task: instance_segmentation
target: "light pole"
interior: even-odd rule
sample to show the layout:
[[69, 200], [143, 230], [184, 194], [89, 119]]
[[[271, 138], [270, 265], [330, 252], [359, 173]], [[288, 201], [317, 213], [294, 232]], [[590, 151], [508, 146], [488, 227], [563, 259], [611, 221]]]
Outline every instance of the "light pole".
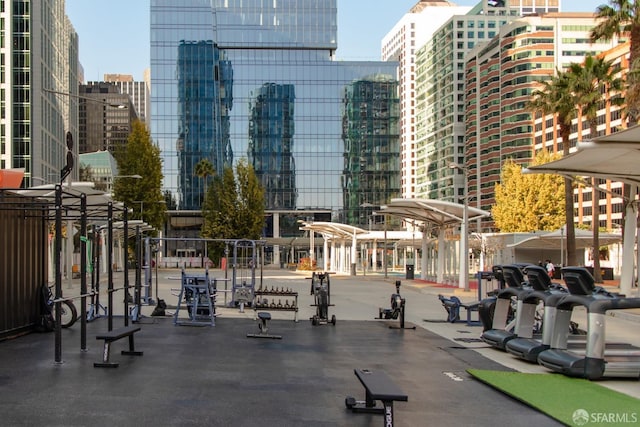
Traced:
[[451, 163], [449, 167], [452, 169], [457, 169], [463, 172], [464, 183], [463, 190], [463, 216], [461, 225], [460, 248], [460, 262], [459, 285], [460, 288], [464, 288], [465, 291], [469, 291], [469, 267], [468, 250], [469, 246], [468, 229], [468, 168], [457, 163]]
[[[131, 202], [134, 203], [139, 203], [140, 205], [140, 219], [143, 220], [143, 208], [145, 201], [143, 200], [135, 200]], [[166, 201], [164, 200], [159, 200], [155, 201], [148, 201], [147, 204], [152, 203], [162, 204], [166, 204]]]
[[86, 96], [79, 95], [66, 92], [52, 90], [52, 89], [43, 88], [42, 91], [48, 93], [64, 96], [76, 99], [80, 99], [89, 101], [94, 102], [108, 106], [120, 109], [125, 109], [129, 107], [124, 104], [119, 104], [111, 103], [94, 98]]

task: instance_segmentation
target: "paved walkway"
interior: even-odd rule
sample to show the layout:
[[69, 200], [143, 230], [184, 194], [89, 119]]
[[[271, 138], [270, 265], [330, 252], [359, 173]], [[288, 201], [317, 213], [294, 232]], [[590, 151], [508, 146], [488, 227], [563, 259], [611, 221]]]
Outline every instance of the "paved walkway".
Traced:
[[[409, 396], [409, 401], [395, 403], [396, 426], [449, 425], [491, 426], [516, 422], [523, 426], [553, 426], [559, 423], [472, 379], [465, 369], [511, 369], [527, 372], [549, 372], [541, 367], [523, 362], [479, 342], [481, 327], [445, 323], [446, 314], [436, 295], [457, 293], [463, 300], [475, 300], [477, 296], [396, 276], [331, 276], [331, 314], [337, 317], [336, 325], [312, 326], [308, 319], [312, 316], [309, 273], [267, 269], [262, 280], [263, 287], [286, 287], [299, 293], [298, 322], [294, 322], [292, 313], [273, 311], [270, 332], [284, 336], [281, 340], [257, 340], [245, 338], [247, 333], [258, 333], [253, 310], [217, 306], [216, 327], [174, 326], [172, 317], [151, 317], [152, 305], [142, 306], [141, 330], [136, 336], [136, 349], [144, 351], [143, 357], [123, 356], [119, 351], [126, 348], [126, 339], [113, 344], [112, 359], [121, 363], [118, 369], [93, 368], [93, 362], [101, 360], [102, 347], [94, 335], [107, 329], [104, 316], [88, 324], [88, 351], [80, 351], [80, 325], [63, 331], [63, 364], [55, 364], [53, 334], [33, 334], [0, 343], [0, 411], [3, 415], [3, 425], [114, 425], [315, 426], [365, 426], [382, 424], [381, 416], [351, 413], [344, 408], [344, 399], [348, 394], [363, 399], [364, 393], [353, 373], [354, 368], [385, 370]], [[388, 308], [396, 279], [402, 282], [401, 292], [407, 301], [407, 322], [419, 327], [415, 330], [389, 329], [399, 322], [375, 320], [379, 307]], [[608, 318], [607, 335], [640, 346], [639, 323], [617, 317]], [[158, 295], [171, 307], [176, 306], [180, 271], [162, 269], [157, 278]], [[606, 380], [600, 384], [640, 398], [640, 381]], [[114, 294], [115, 327], [123, 324], [122, 290]], [[64, 293], [78, 292], [76, 282]], [[116, 286], [122, 286], [122, 274], [117, 274]], [[223, 278], [223, 272], [213, 270], [210, 274]]]

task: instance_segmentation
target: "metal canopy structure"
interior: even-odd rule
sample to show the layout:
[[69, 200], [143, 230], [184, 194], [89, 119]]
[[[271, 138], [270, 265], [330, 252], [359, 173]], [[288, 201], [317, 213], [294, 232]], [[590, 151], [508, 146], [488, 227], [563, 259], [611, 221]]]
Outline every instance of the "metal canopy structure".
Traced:
[[[324, 256], [324, 271], [339, 271], [344, 272], [349, 271], [355, 275], [356, 254], [357, 244], [357, 236], [366, 234], [369, 232], [361, 228], [345, 224], [329, 222], [302, 222], [301, 230], [310, 231], [310, 241], [311, 257], [313, 260], [314, 236], [316, 232], [323, 236], [323, 254], [329, 253], [328, 248], [329, 241], [331, 244], [331, 253], [330, 257]], [[351, 250], [348, 255], [346, 251], [346, 242], [351, 240]], [[339, 249], [336, 244], [340, 244]]]
[[[578, 143], [576, 151], [561, 159], [541, 165], [532, 166], [523, 170], [523, 173], [547, 173], [556, 174], [571, 178], [578, 176], [594, 177], [623, 182], [632, 186], [631, 194], [636, 194], [638, 185], [640, 185], [640, 170], [638, 166], [640, 162], [640, 126], [635, 126], [628, 129], [609, 135]], [[636, 238], [640, 239], [640, 235], [637, 231], [636, 221], [625, 221], [623, 244], [623, 259], [620, 286], [621, 293], [629, 294], [635, 282], [634, 267], [634, 246]], [[637, 203], [626, 203], [625, 218], [637, 218]], [[636, 266], [640, 264], [638, 259]]]
[[[466, 220], [471, 221], [490, 216], [486, 211], [461, 204], [438, 200], [424, 199], [406, 199], [396, 198], [386, 205], [381, 207], [379, 214], [395, 216], [407, 220], [407, 219], [435, 226], [438, 230], [436, 277], [438, 283], [444, 282], [445, 260], [445, 232], [446, 228], [463, 222], [466, 208], [468, 216]], [[423, 233], [421, 245], [423, 254], [426, 253], [428, 235]], [[423, 256], [421, 262], [421, 271], [427, 271], [427, 257]]]
[[[398, 198], [392, 199], [390, 203], [381, 207], [380, 214], [385, 214], [413, 220], [421, 222], [434, 224], [439, 227], [444, 227], [456, 225], [463, 220], [464, 212], [464, 205], [455, 203], [438, 200], [422, 199], [405, 199]], [[483, 210], [471, 207], [467, 207], [469, 221], [475, 220], [489, 216], [490, 214]]]
[[[103, 218], [107, 213], [109, 203], [112, 203], [113, 208], [121, 211], [124, 207], [122, 203], [113, 201], [111, 197], [103, 192], [94, 188], [94, 183], [90, 182], [71, 182], [70, 184], [65, 182], [61, 186], [62, 190], [61, 195], [61, 203], [67, 217], [80, 217], [82, 204], [81, 199], [84, 195], [86, 199], [86, 215], [89, 217], [98, 217]], [[27, 189], [15, 190], [14, 192], [21, 195], [34, 198], [44, 203], [51, 204], [55, 203], [56, 197], [56, 188], [57, 184], [47, 184], [45, 185], [31, 187]]]
[[[519, 242], [507, 245], [507, 247], [515, 247], [525, 249], [548, 249], [557, 250], [562, 249], [564, 240], [566, 239], [566, 233], [563, 228], [550, 232], [543, 233], [530, 237]], [[593, 240], [593, 234], [591, 230], [575, 229], [576, 243], [576, 249], [584, 249], [592, 246]], [[609, 233], [600, 233], [599, 237], [601, 246], [605, 246], [621, 242], [622, 238], [621, 234]]]

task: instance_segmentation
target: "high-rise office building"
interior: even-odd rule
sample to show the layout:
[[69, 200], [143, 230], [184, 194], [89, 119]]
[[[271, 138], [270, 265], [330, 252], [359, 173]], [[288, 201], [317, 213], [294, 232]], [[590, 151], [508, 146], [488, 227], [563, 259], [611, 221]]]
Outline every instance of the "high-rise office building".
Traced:
[[[395, 80], [397, 62], [367, 62], [333, 61], [337, 47], [337, 17], [336, 0], [299, 0], [283, 2], [243, 2], [239, 0], [169, 0], [151, 4], [152, 138], [160, 147], [163, 158], [164, 187], [173, 194], [180, 209], [201, 209], [192, 203], [180, 180], [184, 163], [179, 160], [190, 149], [184, 141], [185, 135], [211, 128], [214, 139], [212, 147], [224, 147], [228, 137], [230, 147], [223, 152], [232, 156], [234, 162], [242, 158], [252, 162], [268, 193], [266, 208], [268, 212], [266, 237], [299, 235], [297, 219], [343, 220], [345, 215], [342, 179], [345, 173], [345, 142], [343, 138], [343, 101], [345, 87], [359, 80], [373, 78]], [[193, 81], [186, 92], [180, 77], [185, 70], [180, 58], [182, 45], [208, 45], [219, 56], [210, 64], [192, 62], [189, 66], [212, 70], [209, 84]], [[192, 109], [197, 107], [212, 112], [212, 117], [195, 116]], [[382, 201], [400, 195], [390, 189]], [[188, 236], [189, 226], [185, 224], [179, 234]], [[198, 232], [195, 219], [192, 224], [192, 232]], [[196, 75], [195, 68], [188, 73]]]
[[[26, 0], [14, 1], [0, 0], [0, 20], [3, 24], [0, 33], [4, 42], [0, 46], [0, 55], [3, 59], [0, 83], [0, 169], [25, 168], [24, 186], [60, 181], [60, 172], [66, 163], [66, 132], [71, 132], [75, 139], [77, 135], [77, 99], [79, 67], [78, 62], [78, 37], [65, 12], [63, 0], [53, 0], [46, 2]], [[73, 170], [71, 177], [77, 177], [77, 170]], [[73, 149], [77, 155], [77, 143]]]
[[[579, 133], [576, 125], [571, 141], [564, 142], [552, 137], [555, 133], [555, 123], [552, 117], [549, 127], [541, 117], [534, 126], [534, 113], [527, 108], [533, 91], [539, 87], [538, 82], [547, 80], [558, 70], [565, 69], [571, 63], [582, 63], [586, 54], [596, 55], [613, 47], [618, 43], [617, 39], [590, 43], [590, 32], [597, 22], [591, 13], [550, 13], [520, 18], [502, 26], [498, 34], [492, 41], [478, 45], [468, 53], [465, 74], [466, 82], [465, 164], [468, 169], [469, 192], [474, 195], [473, 205], [488, 211], [495, 202], [494, 186], [500, 182], [502, 165], [509, 159], [525, 165], [531, 162], [536, 150], [544, 148], [554, 152], [562, 152], [564, 143], [575, 146]], [[483, 220], [482, 230], [492, 228], [492, 220]]]
[[[136, 113], [139, 119], [146, 124], [149, 129], [150, 125], [150, 91], [149, 70], [147, 69], [144, 74], [144, 81], [135, 81], [132, 75], [124, 74], [104, 74], [103, 81], [118, 87], [120, 93], [129, 95], [132, 103], [135, 108]], [[98, 82], [88, 82], [88, 84], [96, 83]]]
[[78, 148], [80, 153], [86, 153], [98, 151], [106, 151], [115, 152], [118, 148], [126, 145], [131, 129], [132, 121], [138, 119], [136, 112], [129, 95], [121, 93], [118, 87], [109, 83], [101, 82], [93, 82], [86, 85], [80, 85], [79, 112]]

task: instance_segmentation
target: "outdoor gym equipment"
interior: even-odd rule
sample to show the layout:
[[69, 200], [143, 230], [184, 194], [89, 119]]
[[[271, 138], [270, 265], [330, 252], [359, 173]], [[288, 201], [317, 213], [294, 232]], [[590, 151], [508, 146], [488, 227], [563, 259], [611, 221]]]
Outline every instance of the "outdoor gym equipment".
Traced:
[[268, 334], [268, 321], [271, 320], [271, 314], [267, 312], [258, 312], [257, 315], [259, 321], [258, 325], [260, 332], [259, 334], [255, 334], [251, 333], [247, 334], [247, 338], [259, 338], [278, 339], [282, 339], [282, 335], [276, 335]]
[[[215, 320], [216, 314], [215, 309], [216, 287], [215, 279], [210, 279], [208, 268], [205, 272], [205, 275], [198, 275], [186, 274], [184, 269], [182, 269], [181, 278], [181, 289], [176, 310], [174, 314], [174, 324], [179, 325], [204, 325], [215, 326]], [[188, 313], [188, 320], [179, 319], [179, 312], [183, 304], [186, 306]]]
[[467, 314], [466, 319], [467, 326], [474, 326], [479, 324], [480, 322], [471, 320], [471, 316], [472, 312], [477, 311], [481, 303], [482, 302], [475, 302], [468, 304], [463, 303], [458, 297], [454, 296], [447, 297], [439, 293], [438, 298], [447, 312], [447, 317], [446, 321], [450, 323], [455, 323], [460, 321], [460, 309], [464, 308]]
[[405, 315], [406, 299], [400, 295], [400, 291], [401, 281], [395, 281], [396, 293], [391, 295], [390, 300], [391, 308], [387, 309], [379, 308], [379, 315], [377, 319], [391, 319], [395, 320], [399, 318], [400, 322], [400, 326], [388, 326], [392, 329], [416, 329], [416, 327], [405, 327]]
[[230, 307], [240, 307], [240, 312], [244, 312], [244, 307], [250, 304], [254, 300], [255, 292], [255, 270], [257, 262], [257, 256], [256, 241], [244, 239], [233, 241], [233, 269]]
[[[365, 369], [355, 369], [354, 372], [356, 376], [365, 389], [365, 401], [358, 401], [353, 397], [349, 396], [345, 398], [345, 407], [355, 413], [365, 413], [380, 414], [384, 415], [383, 426], [394, 426], [394, 412], [393, 405], [394, 401], [408, 401], [408, 397], [392, 379], [384, 371], [376, 371]], [[382, 402], [382, 406], [375, 404], [378, 400]]]
[[[491, 327], [483, 332], [481, 338], [484, 342], [498, 349], [505, 350], [507, 342], [517, 336], [513, 329], [517, 324], [514, 314], [523, 310], [522, 295], [533, 290], [525, 279], [523, 268], [519, 265], [503, 265], [498, 268], [493, 269], [494, 273], [500, 280], [504, 280], [506, 287], [498, 292], [496, 297], [492, 297], [481, 302], [481, 307], [485, 307], [493, 305], [493, 317]], [[516, 310], [512, 309], [515, 302]]]
[[[640, 298], [627, 298], [596, 288], [594, 279], [587, 269], [582, 267], [563, 267], [562, 274], [570, 294], [562, 297], [556, 306], [557, 310], [550, 343], [551, 348], [541, 352], [538, 356], [538, 363], [554, 371], [573, 377], [581, 377], [591, 380], [595, 380], [605, 377], [619, 377], [640, 378], [640, 353], [631, 351], [624, 354], [608, 355], [606, 351], [605, 330], [607, 311], [634, 308], [640, 308]], [[567, 342], [568, 331], [572, 312], [575, 306], [582, 306], [586, 308], [588, 318], [586, 341], [586, 354], [580, 354], [568, 349]]]
[[328, 317], [328, 307], [333, 306], [330, 302], [330, 277], [328, 272], [319, 273], [313, 272], [311, 279], [311, 293], [314, 297], [314, 304], [310, 305], [316, 307], [316, 313], [310, 319], [313, 326], [331, 323], [334, 325], [336, 324], [336, 319], [335, 315], [332, 315], [330, 321]]

